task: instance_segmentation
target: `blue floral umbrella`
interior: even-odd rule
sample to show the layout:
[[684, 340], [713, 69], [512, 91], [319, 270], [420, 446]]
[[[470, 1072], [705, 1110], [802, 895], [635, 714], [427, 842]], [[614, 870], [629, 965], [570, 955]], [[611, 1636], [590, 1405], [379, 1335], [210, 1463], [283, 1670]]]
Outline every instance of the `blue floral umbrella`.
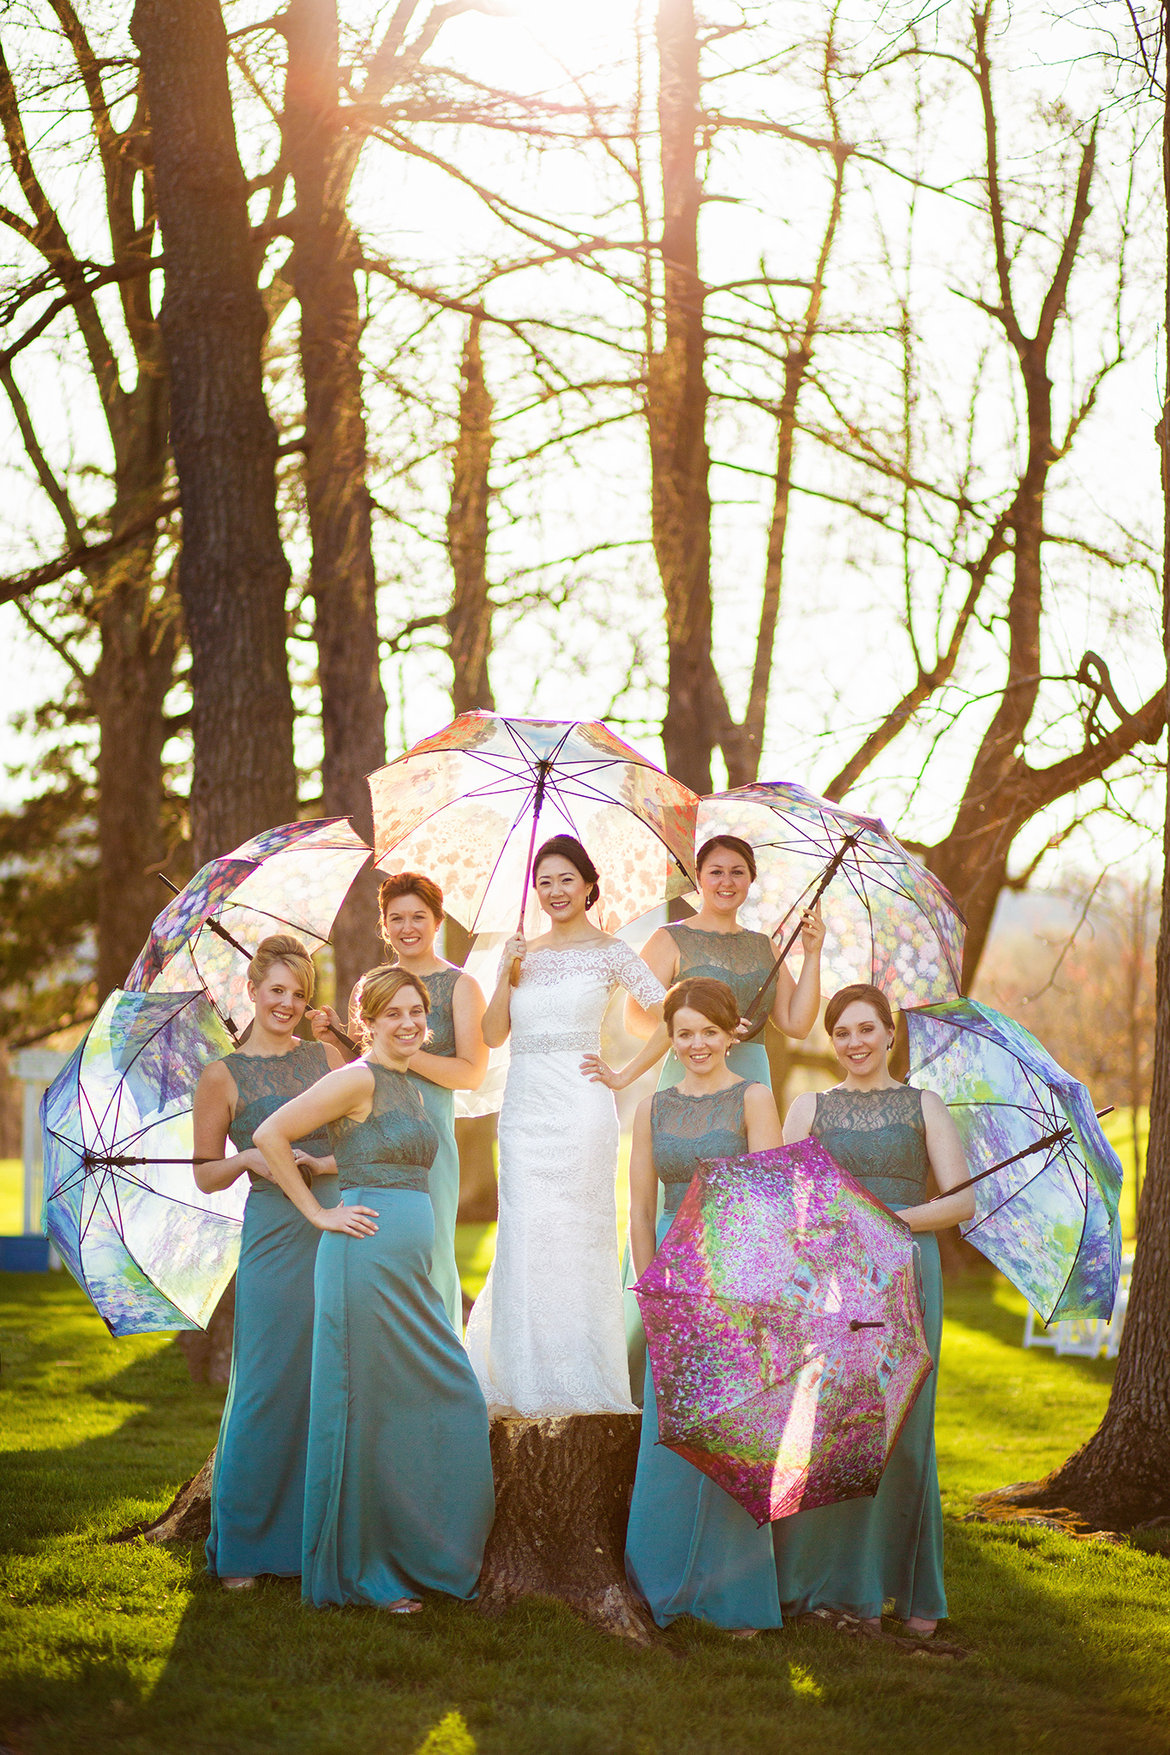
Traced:
[[202, 1066], [231, 1052], [232, 1043], [208, 1000], [201, 993], [115, 993], [108, 998], [88, 1032], [45, 1093], [40, 1110], [44, 1139], [45, 1227], [59, 1253], [114, 1335], [205, 1327], [236, 1266], [247, 1178], [225, 1191], [206, 1195], [194, 1184], [191, 1096]]
[[1071, 1318], [1109, 1318], [1116, 1297], [1122, 1250], [1119, 1204], [1123, 1167], [1101, 1130], [1088, 1089], [1058, 1065], [1041, 1043], [1016, 1021], [968, 998], [904, 1010], [910, 1041], [910, 1083], [935, 1091], [950, 1108], [966, 1150], [976, 1199], [976, 1216], [960, 1230], [1012, 1281], [1046, 1322]]

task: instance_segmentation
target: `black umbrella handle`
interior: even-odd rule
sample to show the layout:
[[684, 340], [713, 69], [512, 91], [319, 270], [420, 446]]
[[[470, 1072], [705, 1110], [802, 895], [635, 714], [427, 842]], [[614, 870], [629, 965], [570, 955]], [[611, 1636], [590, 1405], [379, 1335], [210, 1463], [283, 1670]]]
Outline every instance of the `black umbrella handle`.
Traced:
[[[998, 1171], [1051, 1146], [1060, 1144], [1072, 1137], [1072, 1129], [1066, 1126], [1041, 1137], [1037, 1141], [949, 1189], [931, 1198], [931, 1204], [974, 1186]], [[1096, 1111], [1097, 1118], [1101, 1119], [1114, 1111], [1115, 1105], [1110, 1105]]]
[[860, 838], [861, 830], [853, 832], [845, 838], [823, 871], [816, 891], [801, 911], [802, 917], [795, 926], [777, 956], [771, 969], [747, 1008], [746, 1018], [755, 1025], [754, 1034], [766, 1023], [767, 1005], [757, 1017], [761, 1001], [766, 999], [778, 977], [779, 972], [802, 930], [803, 915], [816, 906], [850, 851]]

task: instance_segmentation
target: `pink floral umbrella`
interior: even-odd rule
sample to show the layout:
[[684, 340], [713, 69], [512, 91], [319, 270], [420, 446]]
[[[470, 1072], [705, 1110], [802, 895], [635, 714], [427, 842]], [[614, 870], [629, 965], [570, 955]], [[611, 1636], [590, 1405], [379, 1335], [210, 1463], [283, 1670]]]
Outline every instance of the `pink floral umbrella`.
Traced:
[[763, 1524], [805, 1509], [875, 1493], [891, 1451], [932, 1365], [924, 1333], [911, 1234], [907, 1226], [841, 1168], [817, 1140], [700, 1165], [656, 1256], [635, 1287], [647, 1338], [662, 1442], [709, 1476]]

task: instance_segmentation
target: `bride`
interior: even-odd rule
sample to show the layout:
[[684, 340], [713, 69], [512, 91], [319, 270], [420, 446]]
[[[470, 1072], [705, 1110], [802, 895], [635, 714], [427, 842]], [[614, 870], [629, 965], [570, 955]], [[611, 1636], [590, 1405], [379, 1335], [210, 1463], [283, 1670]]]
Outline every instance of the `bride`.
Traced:
[[[630, 1398], [616, 1232], [615, 1185], [619, 1125], [612, 1092], [584, 1076], [581, 1058], [598, 1052], [602, 1019], [610, 996], [619, 984], [647, 1010], [660, 1016], [664, 990], [632, 948], [592, 926], [586, 914], [599, 897], [598, 873], [583, 846], [570, 836], [556, 836], [536, 852], [530, 878], [550, 929], [528, 945], [521, 933], [507, 942], [497, 984], [483, 1017], [483, 1039], [494, 1048], [511, 1035], [511, 1058], [499, 1121], [499, 1220], [495, 1260], [468, 1322], [466, 1344], [491, 1415], [545, 1416], [634, 1410]], [[509, 983], [514, 961], [521, 965], [517, 985]]]

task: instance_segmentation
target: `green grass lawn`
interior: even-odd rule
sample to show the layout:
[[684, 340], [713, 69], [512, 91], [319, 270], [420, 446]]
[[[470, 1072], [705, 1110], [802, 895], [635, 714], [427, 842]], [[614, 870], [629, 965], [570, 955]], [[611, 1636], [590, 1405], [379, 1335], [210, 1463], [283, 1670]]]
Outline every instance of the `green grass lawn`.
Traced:
[[972, 1651], [962, 1664], [865, 1645], [819, 1630], [784, 1631], [743, 1644], [691, 1623], [678, 1624], [653, 1652], [635, 1651], [594, 1632], [554, 1605], [532, 1602], [493, 1622], [460, 1605], [434, 1603], [416, 1620], [392, 1620], [370, 1611], [306, 1611], [291, 1584], [270, 1583], [248, 1598], [225, 1597], [204, 1575], [199, 1551], [106, 1542], [107, 1534], [158, 1509], [207, 1452], [217, 1427], [220, 1393], [189, 1382], [178, 1350], [165, 1335], [113, 1342], [66, 1275], [4, 1276], [0, 1317], [0, 1524], [0, 1746], [19, 1755], [233, 1755], [612, 1755], [783, 1755], [1051, 1751], [1071, 1755], [1170, 1750], [1170, 1563], [1156, 1555], [1042, 1531], [962, 1523], [974, 1492], [1049, 1469], [1096, 1425], [1107, 1393], [1110, 1365], [1020, 1350], [1023, 1303], [1000, 1283], [970, 1279], [950, 1288], [938, 1423], [953, 1637]]

